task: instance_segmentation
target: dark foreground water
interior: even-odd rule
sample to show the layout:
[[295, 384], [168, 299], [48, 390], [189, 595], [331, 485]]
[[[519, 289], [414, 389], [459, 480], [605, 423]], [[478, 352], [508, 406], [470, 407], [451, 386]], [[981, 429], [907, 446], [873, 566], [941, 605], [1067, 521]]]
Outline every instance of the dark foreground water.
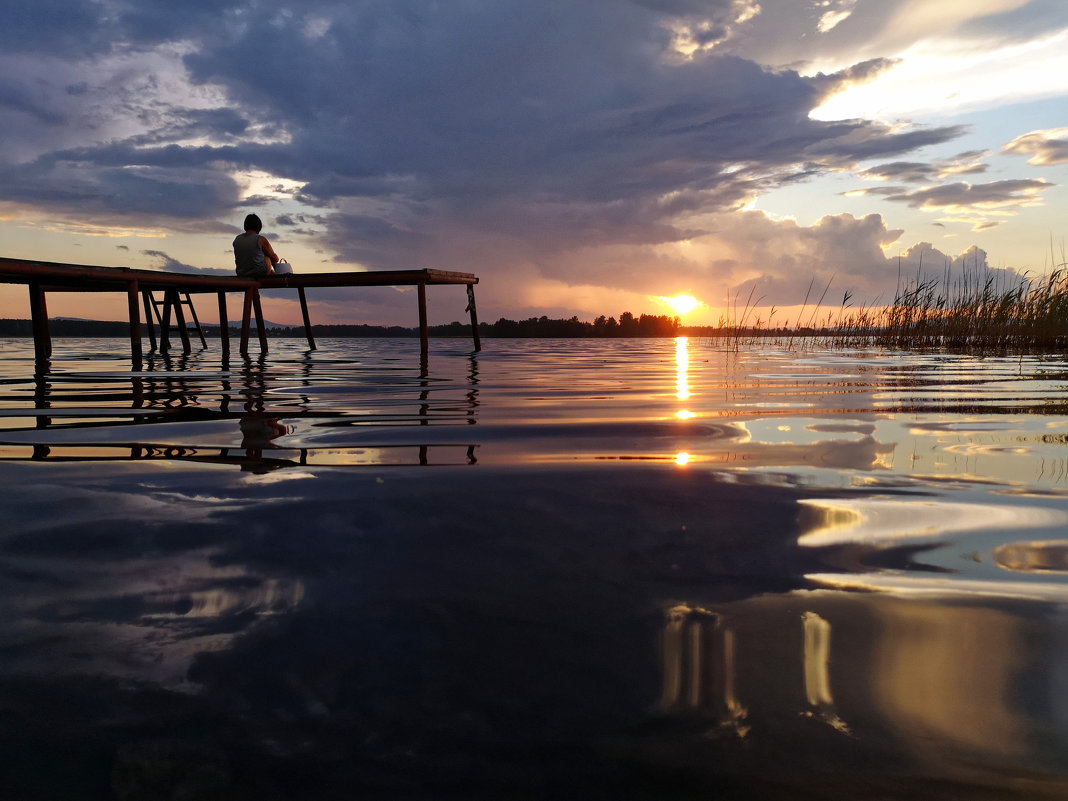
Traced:
[[461, 340], [436, 340], [424, 366], [414, 340], [336, 340], [308, 353], [296, 341], [276, 341], [267, 359], [220, 361], [218, 347], [184, 358], [150, 357], [143, 372], [131, 373], [122, 341], [58, 340], [50, 370], [35, 376], [31, 342], [0, 339], [0, 799], [1068, 799], [1068, 363], [1064, 360], [809, 351], [726, 353], [702, 341], [489, 341], [477, 356]]

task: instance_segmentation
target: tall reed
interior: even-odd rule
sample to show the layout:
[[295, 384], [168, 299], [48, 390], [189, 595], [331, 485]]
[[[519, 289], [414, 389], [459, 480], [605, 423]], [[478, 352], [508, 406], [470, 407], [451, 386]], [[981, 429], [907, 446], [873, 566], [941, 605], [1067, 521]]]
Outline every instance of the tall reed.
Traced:
[[[757, 316], [755, 324], [747, 324], [754, 313], [751, 296], [742, 315], [735, 313], [727, 333], [721, 320], [720, 336], [727, 335], [733, 348], [759, 340], [789, 349], [817, 344], [845, 348], [873, 347], [1007, 352], [1055, 352], [1068, 350], [1068, 264], [1061, 262], [1051, 273], [1037, 278], [1012, 276], [1008, 272], [991, 275], [983, 269], [964, 267], [954, 276], [948, 266], [939, 279], [918, 274], [914, 279], [900, 279], [893, 301], [883, 304], [878, 299], [866, 305], [854, 306], [852, 292], [844, 293], [840, 307], [828, 309], [824, 318], [817, 317], [830, 286], [829, 281], [815, 307], [809, 308], [812, 284], [793, 328], [775, 328]], [[801, 324], [806, 310], [810, 312], [806, 325]]]

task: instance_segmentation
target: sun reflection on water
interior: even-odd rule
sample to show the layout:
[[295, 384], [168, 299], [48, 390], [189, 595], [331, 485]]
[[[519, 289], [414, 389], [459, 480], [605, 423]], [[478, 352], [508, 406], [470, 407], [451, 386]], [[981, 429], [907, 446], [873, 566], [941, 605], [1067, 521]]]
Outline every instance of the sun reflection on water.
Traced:
[[[681, 401], [685, 401], [691, 398], [689, 374], [689, 354], [688, 350], [689, 338], [685, 336], [680, 336], [675, 338], [676, 388], [675, 397]], [[674, 413], [676, 418], [683, 421], [692, 419], [696, 417], [696, 413], [687, 409], [680, 409]], [[690, 463], [691, 455], [687, 452], [678, 452], [675, 457], [676, 464], [682, 466]]]
[[691, 396], [688, 369], [689, 371], [688, 337], [684, 336], [676, 337], [675, 361], [676, 359], [676, 397], [680, 400], [688, 400]]

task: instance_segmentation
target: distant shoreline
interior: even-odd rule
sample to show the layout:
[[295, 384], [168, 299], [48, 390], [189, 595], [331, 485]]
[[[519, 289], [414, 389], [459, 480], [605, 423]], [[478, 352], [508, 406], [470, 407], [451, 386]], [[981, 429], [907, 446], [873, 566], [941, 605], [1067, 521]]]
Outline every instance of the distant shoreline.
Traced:
[[[612, 338], [698, 336], [715, 336], [719, 329], [711, 326], [680, 326], [675, 318], [641, 316], [630, 329], [617, 326], [613, 330], [576, 320], [555, 320], [542, 317], [521, 321], [501, 319], [495, 323], [479, 323], [479, 335], [486, 338]], [[356, 324], [317, 324], [312, 326], [312, 334], [318, 338], [419, 338], [419, 329], [415, 327]], [[112, 338], [129, 336], [129, 323], [122, 321], [103, 321], [64, 319], [49, 320], [50, 335], [59, 338]], [[0, 319], [0, 337], [15, 338], [33, 338], [32, 322], [27, 319]], [[470, 337], [470, 323], [451, 322], [447, 324], [428, 326], [430, 337]], [[279, 326], [268, 324], [268, 332], [271, 337], [305, 338], [304, 326]], [[205, 337], [218, 338], [220, 325], [201, 323]], [[230, 336], [240, 336], [239, 326], [229, 326]], [[148, 337], [147, 329], [142, 323], [142, 335]]]

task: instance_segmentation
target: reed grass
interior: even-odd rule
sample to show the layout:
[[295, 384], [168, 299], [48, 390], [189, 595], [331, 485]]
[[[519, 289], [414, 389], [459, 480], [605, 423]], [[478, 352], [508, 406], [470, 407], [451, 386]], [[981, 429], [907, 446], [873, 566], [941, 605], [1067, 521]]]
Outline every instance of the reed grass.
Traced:
[[[1061, 261], [1051, 273], [1038, 277], [1017, 276], [1006, 271], [991, 275], [987, 269], [962, 267], [956, 274], [947, 266], [940, 277], [925, 276], [918, 270], [915, 279], [900, 279], [892, 302], [882, 303], [877, 299], [865, 305], [855, 307], [853, 293], [845, 292], [838, 308], [822, 305], [831, 285], [829, 280], [815, 306], [808, 307], [815, 286], [812, 281], [793, 327], [772, 328], [771, 324], [758, 317], [753, 325], [747, 322], [754, 313], [751, 293], [741, 316], [735, 300], [735, 312], [731, 320], [722, 320], [712, 337], [731, 350], [759, 343], [790, 349], [815, 345], [844, 348], [940, 349], [957, 351], [1030, 353], [1068, 351], [1068, 263]], [[807, 310], [809, 319], [802, 324]]]

